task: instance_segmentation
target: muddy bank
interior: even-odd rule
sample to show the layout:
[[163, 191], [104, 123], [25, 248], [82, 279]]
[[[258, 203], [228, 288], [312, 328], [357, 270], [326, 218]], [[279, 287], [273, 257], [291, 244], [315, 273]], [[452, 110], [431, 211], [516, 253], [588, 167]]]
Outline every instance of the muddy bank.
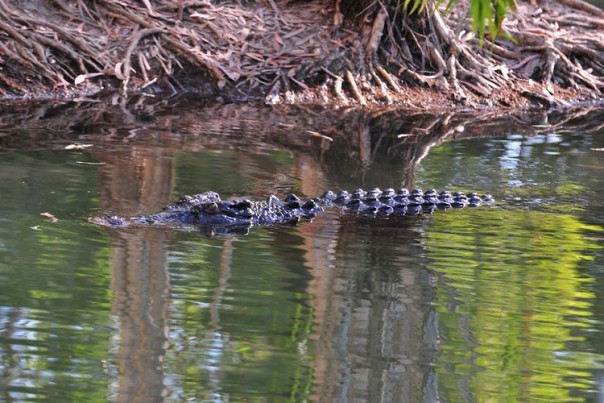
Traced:
[[582, 100], [602, 99], [604, 87], [604, 11], [577, 0], [523, 2], [503, 23], [508, 36], [486, 37], [483, 45], [470, 31], [466, 4], [461, 3], [449, 14], [433, 12], [428, 8], [423, 16], [412, 17], [381, 2], [372, 2], [361, 10], [358, 2], [322, 0], [308, 2], [288, 0], [230, 1], [75, 1], [6, 0], [0, 2], [0, 97], [5, 99], [24, 98], [78, 98], [109, 89], [131, 94], [141, 92], [157, 96], [189, 92], [230, 101], [278, 104], [310, 104], [336, 106], [367, 105], [390, 105], [414, 109], [437, 108], [559, 106]]

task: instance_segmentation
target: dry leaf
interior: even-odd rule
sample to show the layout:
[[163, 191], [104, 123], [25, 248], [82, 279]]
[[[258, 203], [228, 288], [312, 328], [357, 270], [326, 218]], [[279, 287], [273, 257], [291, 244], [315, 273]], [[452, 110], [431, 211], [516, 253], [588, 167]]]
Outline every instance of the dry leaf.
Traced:
[[125, 78], [125, 76], [123, 75], [121, 70], [123, 62], [118, 62], [114, 67], [114, 72], [116, 77], [120, 80], [124, 80]]
[[65, 150], [80, 150], [94, 146], [91, 144], [80, 144], [72, 143], [74, 144], [70, 144], [64, 147]]
[[306, 131], [309, 135], [313, 137], [318, 137], [327, 140], [331, 142], [333, 141], [333, 138], [330, 137], [322, 134], [318, 132], [310, 130], [306, 130]]
[[85, 74], [81, 74], [76, 77], [74, 81], [74, 85], [76, 85], [76, 86], [86, 81], [86, 76]]
[[206, 20], [214, 20], [215, 18], [215, 16], [208, 14], [206, 14], [195, 12], [190, 15], [190, 16], [194, 18], [198, 18]]
[[49, 219], [52, 223], [58, 222], [59, 220], [52, 214], [48, 212], [43, 212], [39, 214]]
[[277, 34], [279, 33], [275, 33], [274, 36], [274, 42], [278, 43], [279, 45], [283, 46], [283, 41], [279, 35]]
[[74, 85], [76, 85], [76, 86], [86, 81], [87, 79], [92, 78], [106, 74], [102, 72], [98, 72], [96, 73], [90, 73], [78, 75], [74, 80]]
[[250, 32], [251, 31], [247, 28], [243, 28], [239, 33], [241, 35], [241, 39], [245, 39], [249, 36]]

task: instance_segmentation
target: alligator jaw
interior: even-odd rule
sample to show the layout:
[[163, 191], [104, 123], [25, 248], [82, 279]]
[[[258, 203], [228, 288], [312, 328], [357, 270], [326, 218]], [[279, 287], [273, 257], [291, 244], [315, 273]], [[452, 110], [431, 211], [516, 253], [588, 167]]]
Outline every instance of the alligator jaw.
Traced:
[[110, 216], [104, 215], [106, 216], [98, 216], [88, 217], [88, 221], [95, 224], [106, 227], [113, 228], [126, 228], [130, 225], [129, 220], [123, 217], [115, 216]]

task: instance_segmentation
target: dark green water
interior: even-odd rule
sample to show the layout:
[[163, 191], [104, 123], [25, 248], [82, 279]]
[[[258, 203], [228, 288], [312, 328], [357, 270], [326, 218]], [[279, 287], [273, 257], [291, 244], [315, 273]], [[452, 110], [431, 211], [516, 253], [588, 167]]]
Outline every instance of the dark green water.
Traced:
[[[323, 402], [602, 401], [604, 386], [604, 131], [520, 135], [518, 129], [503, 126], [487, 137], [406, 143], [407, 125], [383, 123], [380, 117], [357, 119], [350, 124], [332, 121], [320, 132], [334, 141], [304, 133], [301, 116], [233, 108], [209, 112], [135, 108], [133, 113], [113, 116], [67, 108], [54, 118], [38, 118], [26, 128], [6, 123], [2, 129], [0, 164], [0, 401], [103, 401], [132, 402], [175, 401], [319, 401]], [[194, 230], [107, 230], [88, 223], [86, 218], [99, 212], [130, 214], [153, 211], [181, 194], [213, 189], [224, 195], [259, 197], [271, 192], [282, 196], [290, 192], [314, 196], [326, 188], [402, 185], [488, 191], [498, 199], [497, 207], [439, 213], [420, 219], [378, 220], [326, 212], [311, 223], [251, 229], [246, 237], [210, 238]], [[64, 150], [71, 143], [91, 145], [83, 150]], [[344, 130], [346, 139], [339, 143], [335, 132]], [[199, 118], [187, 126], [188, 112]]]

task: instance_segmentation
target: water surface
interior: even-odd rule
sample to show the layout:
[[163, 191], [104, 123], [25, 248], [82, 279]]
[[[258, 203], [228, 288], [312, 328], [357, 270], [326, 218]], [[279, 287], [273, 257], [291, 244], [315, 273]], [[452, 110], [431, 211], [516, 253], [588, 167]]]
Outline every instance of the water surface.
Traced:
[[[561, 130], [550, 116], [549, 127], [494, 125], [489, 134], [473, 134], [468, 118], [339, 113], [337, 119], [315, 111], [289, 113], [261, 107], [209, 106], [169, 108], [143, 102], [103, 108], [41, 105], [20, 112], [31, 117], [26, 128], [11, 116], [0, 128], [0, 191], [2, 195], [0, 241], [0, 401], [338, 401], [597, 401], [602, 398], [604, 345], [603, 320], [604, 132], [587, 125]], [[261, 198], [268, 193], [316, 196], [324, 190], [364, 186], [441, 188], [486, 191], [498, 200], [496, 207], [445, 212], [419, 218], [375, 219], [328, 211], [312, 221], [293, 226], [253, 227], [246, 236], [212, 237], [195, 229], [173, 230], [141, 229], [111, 230], [90, 225], [85, 218], [98, 213], [134, 214], [153, 211], [182, 194], [214, 189], [224, 196]], [[458, 129], [447, 135], [451, 120]]]

